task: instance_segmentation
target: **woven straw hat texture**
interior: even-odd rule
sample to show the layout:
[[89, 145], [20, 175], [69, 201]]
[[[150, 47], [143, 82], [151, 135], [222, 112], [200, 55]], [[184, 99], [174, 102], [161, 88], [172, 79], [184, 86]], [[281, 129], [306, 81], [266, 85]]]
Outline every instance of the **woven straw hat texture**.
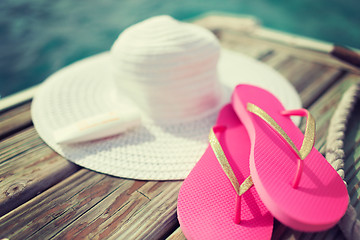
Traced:
[[[167, 180], [184, 179], [204, 152], [208, 144], [207, 136], [216, 119], [217, 113], [221, 106], [229, 102], [232, 89], [239, 83], [249, 83], [265, 88], [274, 94], [290, 109], [301, 107], [301, 102], [298, 94], [291, 84], [277, 72], [264, 64], [243, 55], [221, 48], [217, 40], [211, 32], [193, 24], [180, 22], [168, 16], [157, 16], [133, 25], [120, 34], [109, 52], [105, 52], [82, 60], [63, 68], [46, 79], [35, 95], [32, 105], [32, 114], [34, 125], [40, 136], [50, 147], [70, 161], [92, 170], [120, 177], [148, 180]], [[85, 118], [104, 112], [124, 109], [130, 107], [138, 109], [141, 114], [141, 126], [118, 135], [87, 142], [72, 144], [57, 144], [54, 139], [53, 131]]]

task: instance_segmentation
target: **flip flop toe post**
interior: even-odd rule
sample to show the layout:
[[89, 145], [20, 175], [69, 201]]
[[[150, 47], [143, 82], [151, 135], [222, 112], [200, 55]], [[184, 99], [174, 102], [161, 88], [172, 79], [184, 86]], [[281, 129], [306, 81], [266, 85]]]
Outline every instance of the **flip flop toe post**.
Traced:
[[[328, 229], [335, 225], [345, 213], [349, 199], [347, 189], [341, 178], [321, 154], [314, 148], [315, 136], [315, 121], [309, 112], [304, 109], [287, 111], [275, 96], [263, 89], [249, 85], [238, 85], [233, 92], [232, 105], [237, 115], [244, 124], [250, 139], [250, 172], [257, 192], [265, 205], [275, 218], [291, 228], [301, 231], [320, 231]], [[290, 115], [305, 116], [307, 120], [305, 136], [290, 119]]]
[[209, 146], [201, 158], [185, 180], [182, 185], [179, 193], [177, 211], [179, 223], [182, 230], [187, 239], [271, 239], [273, 224], [273, 218], [260, 199], [253, 186], [250, 174], [249, 164], [250, 142], [246, 130], [234, 112], [231, 105], [227, 105], [220, 111], [216, 126], [210, 131], [209, 138]]

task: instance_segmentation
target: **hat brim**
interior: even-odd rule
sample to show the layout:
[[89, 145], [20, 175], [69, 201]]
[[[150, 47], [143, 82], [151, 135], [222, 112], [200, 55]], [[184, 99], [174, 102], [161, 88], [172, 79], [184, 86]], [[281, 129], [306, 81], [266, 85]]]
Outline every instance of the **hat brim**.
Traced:
[[[180, 123], [161, 123], [153, 121], [142, 112], [142, 125], [134, 130], [103, 139], [74, 144], [57, 144], [54, 139], [53, 132], [58, 129], [90, 116], [115, 109], [119, 109], [126, 104], [131, 104], [125, 96], [119, 96], [114, 87], [110, 67], [110, 53], [106, 52], [79, 61], [64, 68], [53, 74], [41, 85], [34, 98], [31, 112], [34, 125], [41, 138], [53, 149], [67, 159], [83, 167], [99, 172], [119, 177], [146, 180], [169, 180], [184, 179], [204, 152], [208, 144], [207, 136], [216, 119], [218, 109], [205, 116]], [[287, 109], [301, 108], [301, 102], [298, 94], [290, 82], [273, 69], [266, 65], [249, 57], [228, 50], [222, 49], [218, 67], [218, 72], [224, 95], [223, 103], [229, 102], [232, 89], [238, 84], [243, 83], [252, 84], [267, 89], [280, 99]]]

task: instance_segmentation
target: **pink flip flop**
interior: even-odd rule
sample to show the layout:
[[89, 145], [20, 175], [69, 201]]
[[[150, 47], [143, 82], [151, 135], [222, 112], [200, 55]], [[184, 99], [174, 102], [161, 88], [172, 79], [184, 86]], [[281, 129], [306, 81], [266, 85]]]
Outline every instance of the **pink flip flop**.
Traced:
[[[335, 225], [345, 213], [349, 201], [347, 189], [341, 178], [321, 154], [314, 148], [315, 136], [315, 122], [309, 112], [305, 109], [286, 111], [278, 99], [266, 90], [250, 85], [238, 85], [233, 92], [232, 103], [235, 112], [244, 124], [251, 142], [250, 159], [250, 170], [254, 185], [261, 199], [272, 215], [284, 224], [299, 231], [320, 231], [328, 229]], [[290, 119], [289, 115], [307, 116], [305, 136]]]
[[182, 230], [187, 239], [270, 239], [272, 233], [273, 223], [273, 218], [260, 199], [252, 184], [249, 167], [250, 142], [246, 130], [234, 112], [230, 104], [224, 107], [220, 112], [216, 125], [211, 131], [209, 136], [210, 144], [206, 151], [183, 183], [179, 193], [177, 211], [179, 223]]

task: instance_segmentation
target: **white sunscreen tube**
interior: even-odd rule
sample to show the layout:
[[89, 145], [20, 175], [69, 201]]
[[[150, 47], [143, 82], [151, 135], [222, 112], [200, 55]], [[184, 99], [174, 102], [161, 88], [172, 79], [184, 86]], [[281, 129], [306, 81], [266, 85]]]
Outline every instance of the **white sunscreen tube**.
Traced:
[[108, 112], [104, 113], [81, 120], [75, 123], [60, 129], [54, 131], [54, 138], [57, 143], [72, 143], [88, 141], [98, 139], [115, 135], [136, 127], [140, 125], [141, 121], [139, 112], [134, 109], [128, 109], [124, 111], [116, 111]]

